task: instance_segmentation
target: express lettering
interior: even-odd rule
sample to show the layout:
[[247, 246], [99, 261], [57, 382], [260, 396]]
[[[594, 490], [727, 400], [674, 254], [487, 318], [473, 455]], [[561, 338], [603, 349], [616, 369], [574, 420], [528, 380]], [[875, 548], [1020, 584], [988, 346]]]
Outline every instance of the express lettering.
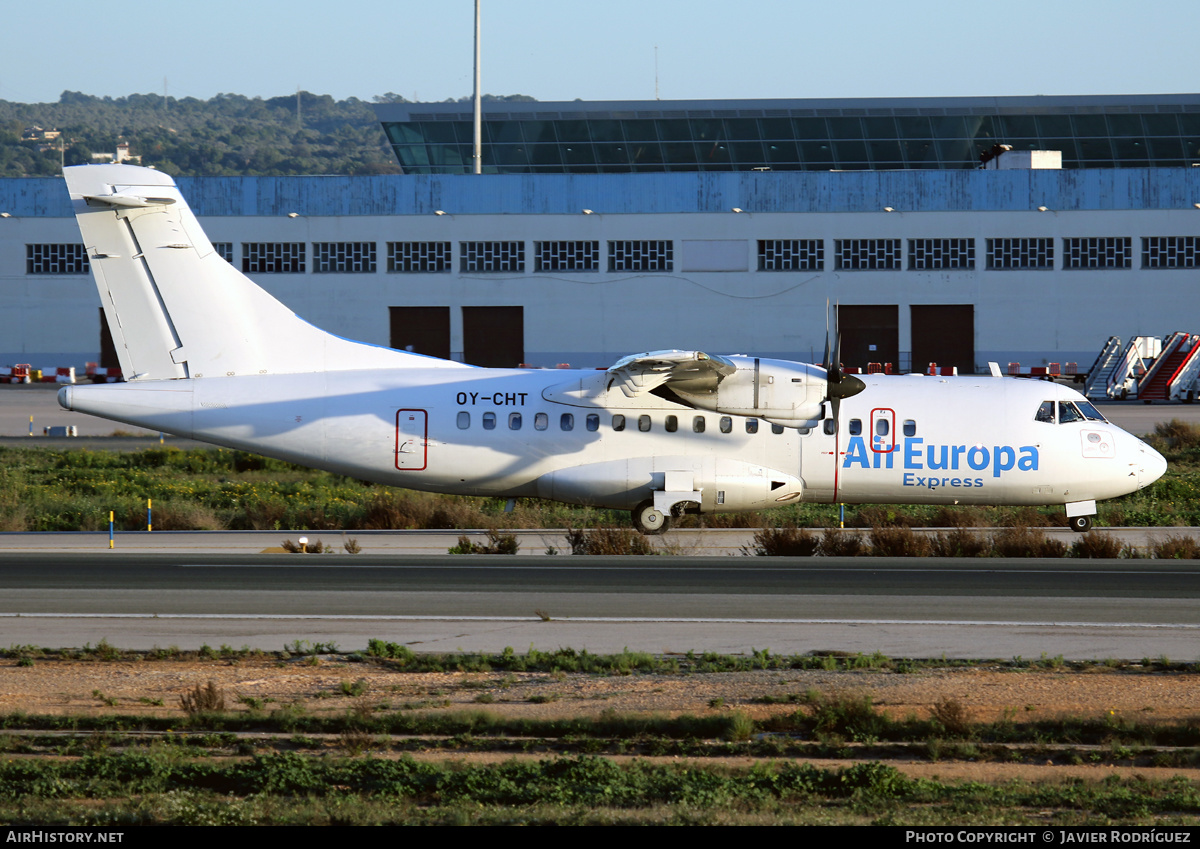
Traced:
[[[922, 437], [905, 438], [902, 447], [898, 445], [883, 451], [877, 444], [869, 451], [862, 436], [850, 437], [842, 468], [859, 467], [865, 469], [893, 468], [893, 459], [898, 453], [902, 459], [902, 468], [906, 470], [944, 470], [955, 471], [968, 468], [975, 471], [991, 469], [993, 478], [999, 478], [1003, 472], [1015, 469], [1022, 471], [1037, 471], [1039, 462], [1037, 446], [1023, 446], [1019, 448], [1008, 446], [996, 446], [990, 449], [981, 445], [925, 445]], [[953, 483], [957, 478], [929, 478], [928, 480], [943, 480], [949, 482], [938, 484], [944, 486], [982, 486], [982, 479], [962, 479], [976, 483]], [[910, 475], [905, 475], [906, 485], [924, 485], [906, 483]]]
[[471, 392], [458, 392], [456, 396], [456, 403], [460, 406], [475, 406], [480, 404], [496, 406], [524, 406], [528, 393], [523, 392], [517, 393], [496, 392], [492, 394]]

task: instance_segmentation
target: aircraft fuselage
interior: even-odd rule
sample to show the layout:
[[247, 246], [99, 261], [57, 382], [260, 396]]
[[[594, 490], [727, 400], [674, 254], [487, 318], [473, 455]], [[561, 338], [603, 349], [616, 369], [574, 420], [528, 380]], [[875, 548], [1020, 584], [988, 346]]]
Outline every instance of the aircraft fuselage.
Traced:
[[1047, 383], [988, 377], [870, 376], [863, 395], [843, 401], [838, 429], [826, 418], [810, 428], [783, 428], [761, 420], [697, 410], [651, 394], [629, 398], [614, 390], [562, 402], [561, 386], [596, 373], [549, 370], [403, 369], [173, 380], [62, 389], [63, 406], [133, 424], [313, 466], [371, 481], [418, 490], [490, 496], [533, 496], [627, 510], [671, 486], [668, 473], [697, 495], [691, 505], [708, 512], [759, 509], [793, 501], [939, 503], [1029, 505], [1093, 501], [1133, 492], [1162, 475], [1162, 456], [1107, 421], [1036, 421], [1039, 405], [1081, 399], [1073, 390]]

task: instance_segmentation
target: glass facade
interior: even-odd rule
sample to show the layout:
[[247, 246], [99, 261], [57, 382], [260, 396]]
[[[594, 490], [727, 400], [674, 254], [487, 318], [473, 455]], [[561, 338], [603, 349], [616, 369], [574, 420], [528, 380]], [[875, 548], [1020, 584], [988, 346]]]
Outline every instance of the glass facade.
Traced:
[[[1060, 150], [1064, 168], [1177, 167], [1200, 162], [1200, 96], [1194, 95], [1014, 98], [963, 98], [850, 101], [762, 101], [521, 104], [525, 112], [496, 111], [507, 103], [484, 109], [483, 168], [486, 173], [591, 173], [657, 171], [969, 169], [979, 167], [980, 155], [996, 144], [1007, 144], [1018, 150]], [[458, 104], [390, 104], [376, 109], [405, 173], [470, 173], [473, 125], [468, 107]]]

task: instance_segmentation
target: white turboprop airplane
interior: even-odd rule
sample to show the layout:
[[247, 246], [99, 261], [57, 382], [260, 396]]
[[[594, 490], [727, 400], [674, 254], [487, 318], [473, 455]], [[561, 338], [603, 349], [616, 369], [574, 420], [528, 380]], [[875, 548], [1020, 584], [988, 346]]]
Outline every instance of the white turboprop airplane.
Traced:
[[483, 496], [530, 497], [631, 510], [634, 526], [646, 533], [663, 532], [675, 513], [755, 510], [795, 502], [1063, 505], [1075, 531], [1090, 529], [1096, 501], [1134, 492], [1160, 478], [1167, 464], [1155, 450], [1108, 422], [1081, 394], [1046, 382], [990, 377], [871, 376], [860, 379], [831, 367], [750, 357], [665, 350], [625, 357], [605, 371], [485, 369], [338, 338], [301, 319], [217, 255], [170, 176], [132, 166], [100, 165], [66, 168], [67, 184], [126, 383], [62, 388], [58, 400], [68, 409], [409, 489]]

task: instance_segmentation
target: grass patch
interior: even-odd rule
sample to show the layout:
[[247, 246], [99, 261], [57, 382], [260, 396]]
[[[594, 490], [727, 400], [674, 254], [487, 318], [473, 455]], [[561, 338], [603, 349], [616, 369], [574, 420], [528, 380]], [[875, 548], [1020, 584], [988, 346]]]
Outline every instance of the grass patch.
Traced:
[[626, 527], [618, 528], [600, 528], [589, 530], [568, 529], [566, 536], [572, 555], [654, 555], [655, 551], [644, 535]]
[[210, 679], [205, 686], [198, 685], [190, 691], [183, 693], [180, 697], [180, 705], [184, 712], [192, 716], [202, 715], [224, 711], [226, 706], [224, 694]]
[[519, 550], [519, 544], [514, 534], [503, 534], [495, 529], [487, 531], [487, 542], [474, 542], [464, 535], [458, 537], [457, 544], [448, 550], [448, 554], [493, 554], [516, 555]]

